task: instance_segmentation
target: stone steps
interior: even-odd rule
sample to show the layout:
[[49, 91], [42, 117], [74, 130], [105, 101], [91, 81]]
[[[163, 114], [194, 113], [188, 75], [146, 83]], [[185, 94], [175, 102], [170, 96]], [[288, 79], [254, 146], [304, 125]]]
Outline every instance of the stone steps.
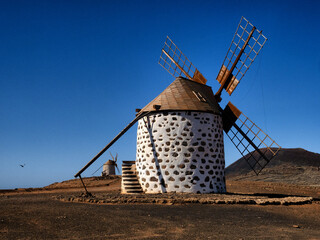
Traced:
[[123, 161], [122, 168], [122, 178], [121, 189], [121, 193], [126, 194], [136, 194], [143, 193], [143, 191], [139, 182], [138, 178], [136, 174], [136, 170], [135, 161]]

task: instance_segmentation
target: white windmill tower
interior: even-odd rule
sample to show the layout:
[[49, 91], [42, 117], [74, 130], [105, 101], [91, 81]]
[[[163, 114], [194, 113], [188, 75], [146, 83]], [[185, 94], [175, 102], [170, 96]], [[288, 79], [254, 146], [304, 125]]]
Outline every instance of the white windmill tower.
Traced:
[[[278, 152], [280, 148], [273, 140], [250, 120], [230, 102], [224, 109], [219, 105], [223, 88], [231, 95], [253, 62], [267, 40], [265, 36], [248, 21], [242, 17], [217, 77], [217, 79], [221, 85], [218, 91], [214, 94], [211, 88], [206, 84], [207, 80], [203, 76], [168, 37], [162, 50], [159, 63], [172, 75], [176, 78], [162, 93], [142, 109], [138, 111], [136, 118], [124, 129], [96, 156], [82, 169], [74, 176], [77, 177], [99, 157], [133, 125], [138, 122], [136, 163], [134, 167], [137, 178], [144, 193], [181, 192], [202, 193], [225, 192], [224, 166], [225, 166], [224, 154], [223, 131], [225, 132], [256, 174], [260, 172]], [[122, 187], [126, 188], [126, 182], [122, 182]]]

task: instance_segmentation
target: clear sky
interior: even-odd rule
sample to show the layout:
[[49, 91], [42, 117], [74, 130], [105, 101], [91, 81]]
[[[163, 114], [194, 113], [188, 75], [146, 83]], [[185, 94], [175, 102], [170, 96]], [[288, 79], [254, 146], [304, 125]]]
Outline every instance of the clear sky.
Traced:
[[[208, 80], [208, 84], [216, 91], [219, 86], [215, 79], [241, 16], [247, 17], [269, 39], [262, 51], [231, 97], [224, 92], [222, 104], [231, 101], [284, 148], [302, 148], [314, 152], [320, 153], [320, 93], [320, 1], [172, 1], [58, 1], [1, 1], [0, 5], [0, 188], [41, 187], [57, 181], [70, 179], [79, 170], [134, 118], [136, 108], [142, 108], [168, 86], [174, 79], [157, 63], [166, 35], [170, 37]], [[119, 154], [119, 160], [135, 160], [136, 125], [109, 150]], [[225, 137], [225, 152], [227, 166], [238, 159], [240, 155], [229, 140]], [[109, 158], [108, 153], [103, 156], [85, 172], [84, 176], [89, 176]], [[26, 164], [23, 168], [18, 164]]]

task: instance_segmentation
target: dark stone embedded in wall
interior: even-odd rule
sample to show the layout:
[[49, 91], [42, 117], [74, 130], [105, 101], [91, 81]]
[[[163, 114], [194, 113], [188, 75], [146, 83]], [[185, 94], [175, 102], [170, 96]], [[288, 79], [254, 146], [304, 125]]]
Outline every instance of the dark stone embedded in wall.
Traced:
[[156, 177], [152, 177], [151, 176], [150, 181], [155, 182], [159, 181], [158, 180]]

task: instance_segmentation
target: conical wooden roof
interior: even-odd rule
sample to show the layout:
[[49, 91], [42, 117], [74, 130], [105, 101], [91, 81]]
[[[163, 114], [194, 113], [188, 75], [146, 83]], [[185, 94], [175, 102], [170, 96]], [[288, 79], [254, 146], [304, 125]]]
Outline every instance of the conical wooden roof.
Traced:
[[159, 111], [171, 110], [186, 111], [197, 111], [212, 112], [218, 114], [220, 113], [218, 105], [216, 101], [213, 93], [211, 87], [182, 77], [178, 77], [158, 96], [142, 109], [141, 112], [155, 111], [154, 105], [161, 105]]
[[116, 165], [116, 164], [113, 160], [109, 160], [105, 163], [103, 164], [105, 165]]

